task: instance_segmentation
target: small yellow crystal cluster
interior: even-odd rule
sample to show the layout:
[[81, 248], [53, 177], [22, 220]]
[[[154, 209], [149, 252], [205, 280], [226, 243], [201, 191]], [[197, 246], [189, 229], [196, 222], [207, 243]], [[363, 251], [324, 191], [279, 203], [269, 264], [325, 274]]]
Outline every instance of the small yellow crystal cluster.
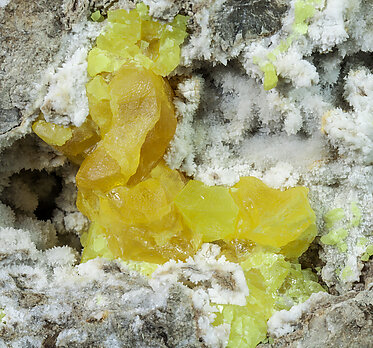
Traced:
[[228, 345], [229, 348], [245, 348], [254, 347], [266, 338], [267, 325], [267, 321], [273, 314], [276, 310], [289, 309], [292, 305], [304, 302], [312, 293], [323, 291], [322, 287], [317, 283], [317, 276], [309, 270], [302, 270], [300, 264], [288, 262], [283, 255], [274, 253], [256, 245], [249, 253], [242, 255], [240, 264], [244, 272], [249, 290], [249, 295], [245, 306], [230, 305], [217, 305], [219, 310], [214, 325], [226, 323], [230, 324], [230, 335]]
[[180, 59], [180, 45], [184, 40], [186, 36], [186, 27], [187, 17], [178, 14], [170, 24], [164, 24], [152, 20], [148, 13], [148, 9], [144, 4], [140, 3], [135, 10], [128, 12], [125, 10], [108, 11], [108, 18], [109, 24], [104, 33], [97, 38], [96, 47], [91, 50], [88, 56], [88, 74], [92, 77], [98, 74], [105, 73], [112, 73], [118, 70], [122, 65], [130, 60], [141, 66], [153, 71], [154, 73], [162, 76], [166, 76], [177, 67]]
[[230, 347], [249, 347], [255, 345], [266, 336], [266, 321], [276, 308], [286, 308], [286, 299], [293, 303], [298, 302], [321, 288], [299, 265], [291, 262], [305, 251], [316, 234], [315, 216], [307, 200], [307, 188], [299, 187], [283, 191], [272, 189], [254, 177], [244, 177], [233, 187], [209, 187], [198, 181], [188, 180], [180, 173], [167, 167], [162, 158], [176, 129], [176, 120], [172, 99], [172, 91], [166, 79], [162, 77], [174, 69], [179, 61], [179, 46], [185, 36], [185, 17], [177, 16], [169, 26], [152, 21], [143, 5], [138, 5], [137, 9], [130, 12], [122, 10], [108, 11], [109, 27], [97, 40], [97, 46], [91, 50], [88, 59], [88, 72], [92, 77], [86, 87], [90, 110], [90, 115], [81, 127], [65, 127], [39, 120], [32, 125], [35, 133], [80, 166], [76, 179], [78, 190], [77, 206], [92, 222], [88, 232], [82, 235], [83, 252], [82, 262], [100, 256], [113, 259], [120, 258], [132, 267], [149, 275], [156, 266], [171, 259], [183, 259], [192, 255], [206, 242], [218, 243], [229, 260], [240, 263], [245, 273], [250, 292], [247, 306], [223, 305], [215, 323], [227, 322], [231, 324]]
[[267, 55], [266, 59], [263, 61], [257, 57], [253, 57], [253, 62], [258, 65], [264, 74], [263, 86], [264, 90], [269, 90], [276, 87], [278, 82], [278, 78], [275, 66], [274, 64], [278, 56], [288, 50], [295, 39], [296, 40], [299, 36], [307, 34], [308, 28], [308, 20], [313, 17], [316, 11], [315, 7], [321, 4], [321, 0], [296, 0], [294, 4], [294, 21], [292, 27], [292, 33], [286, 39], [281, 41], [277, 47]]

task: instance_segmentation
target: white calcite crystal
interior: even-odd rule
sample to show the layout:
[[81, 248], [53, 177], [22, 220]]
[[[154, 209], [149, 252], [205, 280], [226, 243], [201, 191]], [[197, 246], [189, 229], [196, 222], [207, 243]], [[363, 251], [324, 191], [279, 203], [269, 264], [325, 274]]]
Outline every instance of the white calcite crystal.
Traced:
[[80, 48], [75, 52], [71, 58], [67, 61], [50, 76], [48, 92], [42, 104], [41, 109], [45, 118], [49, 122], [70, 124], [70, 122], [77, 126], [81, 126], [89, 112], [88, 105], [88, 101], [85, 89], [85, 85], [88, 81], [88, 77], [86, 72], [87, 66], [87, 49]]
[[289, 310], [282, 310], [275, 313], [268, 321], [268, 333], [276, 337], [280, 337], [295, 331], [302, 315], [313, 310], [314, 310], [315, 304], [319, 302], [320, 300], [328, 297], [329, 295], [322, 292], [311, 294], [310, 298], [303, 303], [294, 306]]
[[213, 244], [203, 244], [200, 251], [192, 258], [188, 258], [185, 262], [177, 262], [172, 260], [159, 267], [152, 275], [152, 279], [149, 283], [154, 287], [158, 287], [158, 284], [167, 284], [180, 283], [187, 287], [196, 309], [201, 312], [198, 322], [198, 327], [201, 333], [201, 336], [207, 345], [213, 347], [224, 347], [228, 341], [230, 328], [228, 324], [212, 325], [217, 315], [213, 314], [219, 310], [215, 306], [219, 304], [232, 304], [242, 306], [246, 305], [246, 297], [249, 296], [249, 292], [243, 271], [240, 265], [227, 261], [224, 256], [220, 256], [220, 247]]
[[355, 152], [355, 160], [360, 161], [368, 165], [373, 163], [373, 125], [372, 120], [373, 106], [372, 102], [373, 96], [373, 74], [366, 68], [361, 68], [357, 70], [351, 69], [349, 73], [345, 78], [344, 93], [344, 97], [352, 109], [351, 111], [344, 111], [339, 108], [331, 110], [324, 115], [324, 125], [323, 130], [326, 132], [332, 143], [337, 149], [340, 155], [346, 157]]
[[172, 280], [181, 282], [186, 281], [193, 283], [193, 290], [202, 290], [206, 292], [210, 301], [216, 304], [233, 304], [243, 306], [246, 304], [246, 297], [249, 293], [244, 274], [242, 269], [237, 263], [228, 262], [224, 256], [219, 257], [220, 251], [220, 247], [212, 244], [203, 244], [200, 251], [193, 258], [189, 258], [184, 262], [177, 262], [172, 260], [159, 267], [153, 274], [152, 277], [162, 282], [166, 283]]

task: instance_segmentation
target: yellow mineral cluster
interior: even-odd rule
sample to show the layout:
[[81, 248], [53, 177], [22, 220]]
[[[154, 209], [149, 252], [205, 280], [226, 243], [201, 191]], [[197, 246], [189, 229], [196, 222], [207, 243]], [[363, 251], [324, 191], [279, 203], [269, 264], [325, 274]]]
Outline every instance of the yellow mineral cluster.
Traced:
[[141, 66], [152, 71], [156, 74], [163, 76], [167, 75], [178, 66], [180, 58], [180, 45], [184, 40], [186, 36], [186, 27], [187, 17], [178, 14], [171, 23], [162, 23], [152, 20], [148, 13], [146, 5], [140, 3], [135, 10], [128, 12], [122, 9], [108, 12], [108, 20], [109, 24], [104, 33], [97, 38], [96, 47], [91, 50], [88, 56], [88, 74], [92, 77], [102, 73], [111, 73], [115, 72], [126, 62], [130, 60], [136, 63], [137, 66]]
[[109, 24], [88, 56], [88, 73], [91, 77], [86, 87], [90, 113], [82, 127], [66, 127], [46, 122], [41, 116], [32, 126], [35, 133], [80, 166], [76, 179], [78, 190], [77, 207], [91, 220], [90, 230], [83, 234], [81, 240], [84, 247], [82, 262], [99, 256], [112, 259], [118, 258], [150, 273], [155, 266], [171, 259], [183, 260], [195, 254], [204, 242], [217, 243], [229, 260], [239, 263], [244, 271], [250, 292], [247, 306], [223, 305], [215, 323], [231, 323], [230, 347], [252, 347], [265, 337], [267, 320], [276, 308], [287, 308], [282, 302], [287, 296], [292, 298], [310, 295], [312, 291], [322, 289], [294, 262], [306, 250], [316, 234], [315, 215], [307, 201], [307, 188], [298, 187], [283, 191], [272, 189], [256, 178], [244, 177], [231, 188], [220, 186], [211, 187], [195, 180], [189, 180], [181, 173], [168, 167], [162, 159], [175, 132], [177, 122], [172, 99], [173, 93], [168, 82], [164, 77], [176, 67], [180, 58], [180, 46], [186, 35], [186, 18], [178, 15], [171, 24], [164, 24], [151, 20], [145, 5], [139, 4], [134, 11], [117, 10], [108, 12]]

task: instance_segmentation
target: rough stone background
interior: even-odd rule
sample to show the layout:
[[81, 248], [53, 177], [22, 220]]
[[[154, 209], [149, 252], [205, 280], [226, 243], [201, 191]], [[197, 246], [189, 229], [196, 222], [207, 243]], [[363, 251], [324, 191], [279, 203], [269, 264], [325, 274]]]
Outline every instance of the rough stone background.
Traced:
[[37, 250], [26, 235], [21, 243], [17, 238], [21, 232], [10, 228], [0, 234], [0, 304], [12, 309], [5, 323], [0, 325], [0, 347], [163, 347], [202, 347], [197, 330], [197, 315], [190, 298], [182, 287], [177, 285], [161, 286], [156, 290], [149, 286], [146, 279], [117, 262], [104, 262], [99, 260], [80, 265], [73, 270], [71, 266], [76, 262], [74, 254], [67, 248], [43, 252]]
[[336, 347], [345, 348], [359, 348], [361, 347], [368, 348], [372, 347], [373, 309], [373, 294], [372, 284], [364, 290], [359, 292], [352, 291], [340, 296], [330, 296], [319, 302], [315, 308], [301, 317], [294, 332], [278, 338], [274, 337], [273, 344], [262, 344], [258, 346], [262, 348], [289, 347], [293, 348], [298, 347], [310, 348], [317, 347], [325, 347], [332, 348]]
[[53, 60], [60, 47], [61, 37], [64, 27], [62, 20], [62, 1], [36, 1], [28, 2], [20, 0], [12, 1], [4, 8], [0, 9], [0, 35], [1, 39], [0, 58], [0, 134], [5, 134], [21, 124], [24, 119], [29, 116], [32, 111], [32, 104], [36, 101], [32, 99], [38, 96], [32, 92], [36, 89], [42, 73]]

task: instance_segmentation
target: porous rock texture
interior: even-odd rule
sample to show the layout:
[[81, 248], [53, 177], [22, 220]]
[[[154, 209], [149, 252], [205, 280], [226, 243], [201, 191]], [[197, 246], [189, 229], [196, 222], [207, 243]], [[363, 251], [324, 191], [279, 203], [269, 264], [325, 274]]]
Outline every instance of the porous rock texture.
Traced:
[[37, 1], [33, 2], [17, 1], [11, 1], [4, 8], [0, 9], [0, 35], [1, 39], [0, 60], [0, 134], [5, 134], [21, 124], [30, 114], [30, 107], [35, 101], [37, 94], [33, 93], [42, 73], [53, 60], [55, 55], [59, 50], [63, 28], [61, 20], [62, 10], [61, 1]]
[[[166, 158], [169, 165], [209, 184], [234, 184], [241, 175], [255, 175], [272, 187], [283, 188], [301, 184], [309, 187], [312, 207], [316, 211], [319, 234], [312, 247], [302, 258], [303, 265], [316, 269], [331, 295], [312, 297], [306, 305], [291, 310], [275, 323], [270, 334], [274, 341], [266, 347], [371, 347], [372, 317], [372, 261], [364, 264], [361, 259], [368, 243], [372, 244], [373, 171], [372, 166], [373, 141], [371, 119], [373, 108], [372, 10], [370, 0], [333, 0], [315, 1], [315, 13], [308, 21], [308, 32], [294, 39], [289, 49], [277, 56], [274, 63], [279, 79], [277, 87], [269, 91], [262, 89], [263, 72], [255, 61], [265, 60], [277, 45], [291, 35], [297, 1], [271, 0], [145, 0], [153, 17], [168, 21], [178, 13], [189, 16], [188, 29], [189, 35], [182, 49], [181, 63], [171, 77], [179, 123], [176, 135]], [[134, 1], [120, 0], [0, 0], [0, 319], [0, 347], [220, 347], [226, 344], [227, 327], [217, 331], [211, 327], [207, 304], [197, 309], [187, 280], [166, 283], [155, 280], [150, 282], [118, 261], [95, 260], [79, 266], [79, 235], [87, 229], [88, 221], [75, 207], [75, 168], [31, 133], [31, 122], [43, 111], [48, 119], [58, 123], [80, 125], [87, 105], [84, 86], [87, 80], [85, 57], [104, 24], [89, 21], [90, 13], [99, 9], [104, 16], [110, 8], [134, 8]], [[348, 235], [340, 246], [323, 244], [319, 239], [329, 231], [322, 216], [334, 208], [343, 208], [345, 217], [334, 228], [347, 228]], [[358, 202], [361, 216], [358, 224], [352, 209], [352, 202]], [[274, 335], [284, 327], [283, 336]]]
[[37, 250], [25, 233], [11, 228], [1, 230], [0, 263], [0, 308], [6, 308], [6, 314], [0, 327], [0, 347], [153, 347], [202, 347], [197, 330], [196, 315], [192, 302], [182, 287], [175, 285], [159, 285], [156, 289], [151, 287], [146, 279], [135, 272], [131, 272], [118, 262], [107, 262], [97, 259], [73, 268], [76, 261], [75, 256], [70, 248], [65, 247], [42, 252]]
[[275, 348], [286, 347], [291, 348], [300, 347], [304, 348], [323, 347], [359, 348], [362, 347], [367, 348], [372, 347], [373, 315], [373, 292], [371, 288], [373, 284], [365, 290], [360, 292], [352, 291], [340, 296], [325, 296], [320, 299], [309, 309], [294, 321], [290, 320], [293, 325], [291, 332], [283, 335], [270, 334], [273, 339], [273, 343], [259, 345], [260, 348]]

